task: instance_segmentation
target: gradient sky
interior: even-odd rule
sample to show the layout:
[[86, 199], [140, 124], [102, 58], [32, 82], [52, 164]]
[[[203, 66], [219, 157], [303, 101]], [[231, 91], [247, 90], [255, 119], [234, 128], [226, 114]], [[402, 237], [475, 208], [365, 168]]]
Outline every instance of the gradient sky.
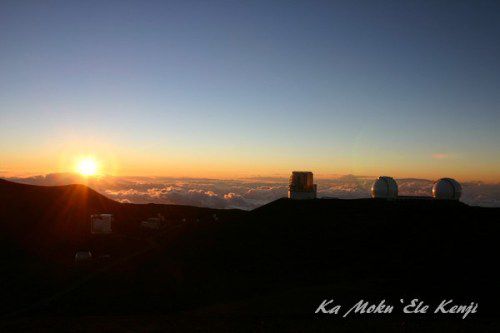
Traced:
[[234, 177], [287, 174], [294, 169], [309, 169], [318, 175], [347, 174], [434, 178], [447, 175], [462, 180], [500, 181], [500, 4], [494, 1], [345, 1], [178, 1], [1, 1], [0, 6], [0, 175], [72, 171], [78, 156], [94, 155], [101, 163], [103, 172], [116, 175]]

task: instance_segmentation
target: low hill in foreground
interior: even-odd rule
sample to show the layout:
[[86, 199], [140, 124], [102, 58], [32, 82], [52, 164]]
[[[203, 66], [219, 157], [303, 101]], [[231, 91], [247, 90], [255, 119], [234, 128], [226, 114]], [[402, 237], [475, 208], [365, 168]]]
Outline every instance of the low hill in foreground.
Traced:
[[[458, 329], [498, 329], [499, 307], [495, 302], [499, 292], [496, 256], [499, 251], [500, 209], [472, 207], [456, 202], [411, 199], [392, 201], [366, 199], [354, 200], [323, 199], [304, 201], [281, 199], [252, 211], [218, 210], [183, 206], [121, 204], [108, 199], [84, 186], [39, 187], [0, 181], [0, 229], [2, 233], [1, 311], [4, 330], [67, 329], [68, 324], [77, 330], [104, 330], [117, 331], [128, 329], [143, 331], [159, 329], [237, 331], [250, 327], [254, 330], [329, 330], [333, 328], [356, 331], [360, 329], [410, 332]], [[457, 315], [403, 315], [397, 310], [391, 315], [353, 315], [343, 319], [339, 316], [313, 314], [324, 299], [333, 299], [347, 309], [361, 299], [376, 303], [383, 299], [401, 309], [400, 298], [408, 301], [417, 298], [436, 305], [445, 298], [461, 303], [479, 302], [479, 312], [463, 320]], [[89, 214], [105, 212], [115, 214], [114, 235], [96, 237], [90, 234]], [[166, 228], [153, 232], [140, 231], [139, 221], [163, 213], [167, 220]], [[75, 250], [92, 250], [95, 259], [85, 265], [74, 265]]]

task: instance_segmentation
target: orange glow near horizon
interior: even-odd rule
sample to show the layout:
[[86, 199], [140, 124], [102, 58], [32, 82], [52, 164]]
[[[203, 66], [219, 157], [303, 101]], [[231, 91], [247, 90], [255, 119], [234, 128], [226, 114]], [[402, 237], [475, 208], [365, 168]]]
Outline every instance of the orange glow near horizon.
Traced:
[[401, 153], [361, 151], [333, 152], [327, 155], [320, 151], [315, 152], [314, 159], [303, 158], [284, 148], [280, 150], [271, 147], [261, 152], [238, 150], [208, 148], [203, 150], [184, 149], [175, 145], [165, 146], [160, 154], [157, 146], [142, 148], [107, 143], [106, 139], [97, 139], [84, 143], [68, 140], [59, 145], [48, 145], [37, 151], [12, 154], [0, 160], [0, 177], [25, 177], [56, 173], [74, 172], [86, 177], [112, 176], [117, 177], [174, 177], [231, 179], [253, 177], [270, 177], [287, 178], [292, 170], [309, 170], [313, 172], [316, 179], [337, 177], [349, 174], [376, 178], [381, 175], [387, 175], [396, 178], [420, 178], [434, 180], [443, 177], [450, 177], [462, 181], [473, 181], [477, 180], [494, 183], [500, 182], [500, 175], [495, 167], [495, 161], [483, 161], [479, 159], [468, 159], [457, 153], [416, 154], [411, 156]]

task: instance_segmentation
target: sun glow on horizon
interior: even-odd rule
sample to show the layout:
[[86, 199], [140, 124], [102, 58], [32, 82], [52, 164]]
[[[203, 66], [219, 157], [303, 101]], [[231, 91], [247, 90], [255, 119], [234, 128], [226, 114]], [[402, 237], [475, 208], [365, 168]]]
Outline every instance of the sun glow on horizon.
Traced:
[[94, 158], [90, 157], [87, 157], [82, 159], [77, 163], [76, 167], [76, 171], [82, 175], [85, 176], [93, 176], [98, 174], [99, 166], [97, 162]]

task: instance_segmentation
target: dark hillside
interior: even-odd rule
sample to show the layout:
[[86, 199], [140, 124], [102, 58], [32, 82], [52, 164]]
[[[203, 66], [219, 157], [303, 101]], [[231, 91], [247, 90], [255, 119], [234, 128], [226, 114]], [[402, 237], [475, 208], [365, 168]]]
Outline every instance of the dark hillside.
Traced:
[[[233, 284], [243, 292], [274, 291], [278, 289], [335, 283], [349, 286], [365, 294], [387, 295], [418, 294], [433, 297], [439, 292], [460, 296], [475, 295], [487, 296], [497, 291], [496, 283], [500, 276], [493, 264], [494, 254], [499, 252], [500, 247], [496, 239], [500, 229], [499, 218], [500, 210], [475, 208], [456, 202], [424, 201], [337, 200], [293, 201], [282, 199], [255, 210], [238, 223], [227, 224], [211, 234], [197, 235], [185, 243], [188, 260], [183, 259], [178, 261], [198, 260], [209, 269], [217, 273], [213, 275], [214, 284], [222, 279], [220, 272], [228, 272], [227, 280], [219, 284], [219, 289], [214, 295]], [[213, 284], [202, 284], [201, 279], [193, 283], [208, 286], [214, 291]], [[484, 308], [485, 312], [498, 310]], [[203, 249], [196, 252], [193, 247]]]
[[0, 179], [0, 229], [4, 235], [12, 235], [18, 240], [22, 240], [31, 244], [37, 244], [42, 241], [46, 241], [50, 243], [63, 242], [77, 242], [87, 238], [90, 233], [90, 215], [98, 213], [110, 213], [115, 215], [116, 223], [112, 226], [117, 233], [130, 233], [137, 232], [139, 223], [143, 219], [162, 213], [171, 224], [182, 219], [194, 219], [215, 214], [219, 210], [186, 206], [150, 204], [146, 205], [124, 204], [111, 200], [89, 188], [83, 185], [53, 186], [36, 186], [14, 183]]
[[[301, 201], [281, 199], [252, 211], [218, 210], [182, 206], [121, 204], [110, 200], [83, 186], [44, 188], [0, 182], [2, 232], [8, 242], [3, 243], [3, 312], [13, 326], [23, 318], [44, 318], [49, 321], [68, 315], [81, 325], [80, 318], [96, 318], [110, 327], [116, 318], [125, 318], [142, 331], [148, 321], [153, 329], [164, 327], [176, 330], [208, 326], [220, 330], [239, 330], [239, 324], [257, 318], [262, 327], [294, 330], [294, 323], [303, 329], [323, 329], [346, 326], [339, 318], [320, 319], [312, 314], [322, 300], [333, 298], [339, 303], [352, 304], [360, 299], [385, 300], [398, 304], [400, 298], [421, 298], [432, 304], [449, 297], [464, 303], [480, 302], [480, 313], [469, 319], [485, 327], [497, 327], [500, 272], [496, 268], [496, 257], [500, 250], [500, 210], [466, 206], [459, 202], [410, 199], [390, 201], [367, 199], [352, 200], [324, 199]], [[413, 321], [395, 315], [377, 318], [382, 321], [369, 324], [395, 331], [403, 325], [410, 327], [426, 327], [425, 331], [461, 327], [463, 322], [457, 315], [437, 317], [439, 326], [430, 325], [435, 317], [412, 317]], [[88, 214], [105, 210], [117, 216], [116, 232], [110, 237], [92, 237], [88, 232]], [[97, 253], [112, 254], [108, 261], [95, 260], [86, 267], [75, 266], [71, 260], [77, 247], [85, 247]], [[64, 243], [58, 256], [37, 257], [35, 248], [25, 240], [27, 234], [40, 236], [47, 246]], [[164, 213], [170, 223], [164, 230], [148, 233], [139, 230], [138, 220], [159, 213]], [[211, 326], [222, 315], [232, 324]]]

